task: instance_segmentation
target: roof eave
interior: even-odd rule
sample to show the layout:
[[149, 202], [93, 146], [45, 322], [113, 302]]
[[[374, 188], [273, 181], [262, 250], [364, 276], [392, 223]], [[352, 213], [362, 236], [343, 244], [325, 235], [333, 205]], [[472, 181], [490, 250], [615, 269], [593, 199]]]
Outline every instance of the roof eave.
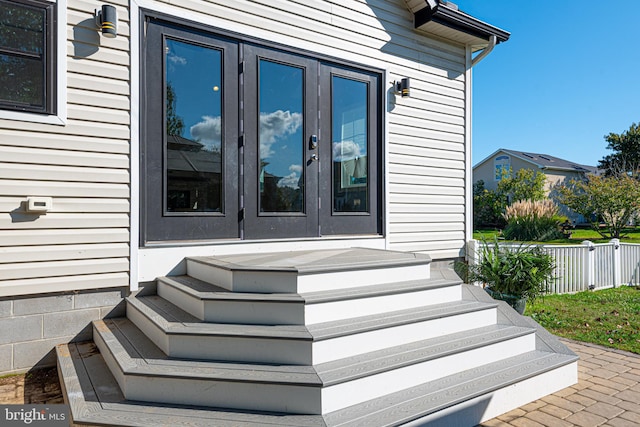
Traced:
[[414, 28], [434, 32], [434, 24], [455, 30], [470, 36], [470, 42], [467, 44], [477, 44], [478, 39], [488, 44], [491, 37], [495, 35], [498, 43], [507, 41], [511, 33], [477, 19], [459, 10], [445, 6], [439, 1], [425, 1], [424, 7], [414, 12]]

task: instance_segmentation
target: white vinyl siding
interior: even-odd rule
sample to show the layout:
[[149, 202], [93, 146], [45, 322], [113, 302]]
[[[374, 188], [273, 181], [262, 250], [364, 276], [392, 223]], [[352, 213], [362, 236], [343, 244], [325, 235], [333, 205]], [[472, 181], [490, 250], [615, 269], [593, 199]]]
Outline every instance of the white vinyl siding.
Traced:
[[[67, 43], [58, 47], [66, 51], [66, 88], [59, 88], [66, 101], [65, 125], [0, 119], [0, 296], [129, 285], [129, 243], [138, 230], [138, 217], [131, 218], [131, 212], [138, 212], [131, 198], [132, 187], [136, 198], [139, 187], [137, 173], [131, 174], [131, 151], [131, 128], [137, 129], [139, 117], [130, 115], [130, 102], [138, 103], [137, 95], [131, 93], [131, 76], [137, 79], [138, 69], [131, 70], [128, 0], [109, 1], [118, 9], [118, 38], [108, 39], [100, 36], [93, 25], [94, 3], [81, 0], [67, 1]], [[413, 30], [413, 17], [404, 0], [288, 0], [186, 0], [170, 1], [136, 0], [137, 7], [156, 10], [217, 28], [343, 60], [386, 70], [385, 141], [387, 236], [388, 249], [424, 252], [437, 259], [461, 256], [464, 247], [466, 106], [465, 48]], [[24, 204], [28, 196], [53, 197], [53, 210], [43, 215], [25, 214]], [[411, 77], [411, 98], [401, 98], [391, 94], [391, 81]], [[140, 34], [134, 34], [132, 42], [137, 50]]]
[[[228, 0], [166, 2], [141, 0], [137, 2], [142, 7], [179, 16], [215, 27], [304, 50], [387, 70], [385, 90], [389, 92], [389, 101], [385, 112], [388, 156], [386, 160], [388, 179], [386, 198], [389, 214], [387, 236], [389, 249], [424, 252], [435, 258], [451, 258], [463, 255], [465, 240], [465, 175], [466, 71], [466, 46], [452, 44], [413, 30], [413, 17], [404, 1], [366, 0], [334, 0], [309, 2], [302, 0], [259, 0], [248, 2]], [[391, 82], [403, 77], [411, 78], [411, 98], [400, 98], [390, 93]]]
[[[68, 0], [67, 5], [67, 43], [58, 47], [67, 53], [67, 87], [57, 88], [66, 97], [66, 125], [0, 120], [0, 296], [124, 286], [129, 286], [130, 196], [130, 130], [129, 34], [127, 2], [117, 2], [119, 22], [117, 39], [107, 39], [100, 36], [93, 23], [95, 4], [84, 1]], [[30, 196], [52, 197], [53, 209], [45, 214], [37, 215], [25, 211], [26, 198]]]

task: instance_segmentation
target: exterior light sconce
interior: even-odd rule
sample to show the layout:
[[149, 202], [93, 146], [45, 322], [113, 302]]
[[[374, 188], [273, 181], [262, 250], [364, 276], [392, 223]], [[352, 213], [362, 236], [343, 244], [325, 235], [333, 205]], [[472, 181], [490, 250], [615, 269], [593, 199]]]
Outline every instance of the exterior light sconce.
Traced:
[[96, 25], [101, 31], [104, 37], [109, 38], [116, 38], [117, 34], [117, 12], [115, 7], [111, 5], [104, 5], [99, 9], [95, 9], [95, 21]]
[[410, 78], [403, 78], [399, 81], [394, 81], [395, 92], [398, 94], [401, 94], [401, 97], [409, 97], [410, 95]]

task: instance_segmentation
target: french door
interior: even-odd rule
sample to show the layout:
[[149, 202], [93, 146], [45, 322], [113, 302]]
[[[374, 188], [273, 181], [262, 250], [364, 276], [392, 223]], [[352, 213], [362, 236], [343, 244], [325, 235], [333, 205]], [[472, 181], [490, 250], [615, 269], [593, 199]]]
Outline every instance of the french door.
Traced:
[[141, 155], [141, 242], [145, 244], [226, 239], [294, 238], [341, 234], [381, 234], [380, 123], [379, 74], [340, 66], [312, 57], [233, 38], [205, 32], [147, 17], [147, 28], [143, 44]]

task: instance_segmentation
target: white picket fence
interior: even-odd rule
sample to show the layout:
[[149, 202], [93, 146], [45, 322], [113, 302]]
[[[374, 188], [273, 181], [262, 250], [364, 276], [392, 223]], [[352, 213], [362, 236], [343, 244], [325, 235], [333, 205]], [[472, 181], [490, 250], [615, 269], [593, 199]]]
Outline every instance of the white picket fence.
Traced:
[[[600, 289], [609, 288], [625, 284], [630, 285], [640, 285], [640, 244], [623, 243], [615, 238], [608, 243], [596, 244], [586, 241], [579, 245], [540, 245], [545, 251], [553, 256], [556, 264], [555, 275], [557, 279], [548, 285], [550, 292], [558, 294], [573, 293], [589, 289]], [[473, 239], [468, 245], [468, 262], [473, 263], [478, 263], [482, 243]], [[519, 247], [519, 244], [499, 243], [507, 247]]]

